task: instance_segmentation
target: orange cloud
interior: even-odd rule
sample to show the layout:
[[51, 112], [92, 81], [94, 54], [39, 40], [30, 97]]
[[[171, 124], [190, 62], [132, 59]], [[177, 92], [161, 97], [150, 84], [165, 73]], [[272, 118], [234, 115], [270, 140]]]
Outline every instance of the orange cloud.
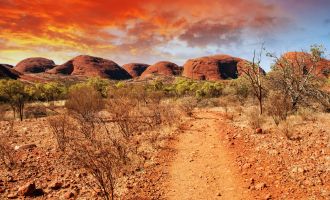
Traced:
[[239, 40], [244, 29], [252, 28], [261, 29], [279, 24], [277, 17], [281, 11], [276, 6], [265, 3], [261, 0], [138, 0], [97, 0], [93, 1], [85, 0], [63, 0], [59, 1], [49, 0], [34, 1], [28, 0], [1, 0], [0, 12], [0, 40], [4, 44], [0, 46], [2, 57], [7, 54], [8, 60], [15, 58], [15, 54], [31, 52], [37, 55], [41, 54], [52, 57], [62, 62], [74, 54], [87, 53], [108, 57], [112, 55], [123, 54], [130, 54], [134, 56], [160, 54], [154, 48], [176, 39], [180, 40], [192, 46], [203, 46], [211, 44], [228, 44]]

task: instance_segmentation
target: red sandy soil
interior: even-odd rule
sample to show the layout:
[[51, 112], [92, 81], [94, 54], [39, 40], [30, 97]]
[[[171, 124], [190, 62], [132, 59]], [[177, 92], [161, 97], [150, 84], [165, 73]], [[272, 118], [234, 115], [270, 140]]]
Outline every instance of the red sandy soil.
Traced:
[[[156, 155], [144, 167], [144, 171], [127, 178], [123, 184], [126, 189], [120, 191], [123, 199], [217, 199], [329, 199], [330, 181], [329, 171], [330, 167], [329, 158], [329, 132], [330, 128], [329, 120], [306, 123], [301, 127], [309, 127], [301, 134], [303, 139], [299, 141], [291, 141], [270, 129], [266, 134], [257, 134], [250, 128], [237, 124], [240, 119], [236, 122], [227, 119], [223, 112], [217, 109], [201, 109], [195, 111], [193, 117], [178, 127], [161, 147]], [[20, 168], [10, 171], [0, 171], [0, 199], [14, 198], [23, 199], [17, 193], [19, 188], [29, 182], [35, 181], [37, 188], [41, 188], [45, 192], [44, 196], [37, 197], [36, 199], [69, 199], [70, 192], [73, 199], [100, 199], [96, 192], [90, 189], [87, 184], [93, 184], [86, 174], [79, 169], [73, 169], [63, 156], [56, 150], [54, 140], [49, 131], [45, 118], [31, 119], [16, 124], [14, 136], [15, 140], [11, 141], [11, 146], [20, 146], [24, 144], [35, 144], [36, 147], [18, 150], [17, 154], [20, 158]], [[7, 122], [0, 122], [0, 131], [7, 131]], [[87, 177], [87, 183], [81, 181], [81, 177]], [[57, 182], [61, 187], [53, 189]]]

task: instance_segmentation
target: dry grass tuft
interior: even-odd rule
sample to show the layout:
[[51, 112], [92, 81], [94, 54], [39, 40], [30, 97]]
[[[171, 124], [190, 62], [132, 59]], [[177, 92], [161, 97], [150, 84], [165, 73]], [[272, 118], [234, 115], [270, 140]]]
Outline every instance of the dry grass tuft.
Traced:
[[264, 118], [265, 116], [259, 114], [259, 110], [255, 107], [253, 107], [247, 111], [246, 114], [245, 114], [248, 120], [248, 124], [249, 124], [251, 128], [256, 129], [258, 128], [262, 128], [264, 123], [265, 123], [265, 118]]

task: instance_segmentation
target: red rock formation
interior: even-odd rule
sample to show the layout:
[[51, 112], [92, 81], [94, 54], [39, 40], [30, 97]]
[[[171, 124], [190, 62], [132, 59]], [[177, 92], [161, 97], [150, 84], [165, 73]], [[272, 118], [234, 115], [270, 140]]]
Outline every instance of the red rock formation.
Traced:
[[126, 64], [122, 66], [133, 78], [140, 76], [150, 65], [146, 64], [138, 63], [128, 63], [130, 64]]
[[122, 80], [131, 78], [131, 75], [113, 61], [97, 57], [94, 57], [86, 55], [82, 55], [76, 57], [69, 61], [63, 64], [56, 67], [52, 70], [48, 71], [48, 73], [58, 74], [75, 75], [80, 75], [90, 77], [98, 76], [103, 78], [107, 78], [117, 80]]
[[73, 66], [73, 60], [71, 60], [61, 65], [59, 65], [50, 70], [46, 71], [48, 72], [46, 73], [55, 74], [70, 75], [73, 71], [74, 67]]
[[233, 57], [228, 55], [216, 55], [212, 56], [208, 56], [189, 60], [184, 64], [183, 76], [197, 80], [212, 80], [233, 79], [237, 78], [242, 72], [242, 68], [246, 65], [247, 61], [240, 58]]
[[11, 79], [16, 79], [20, 77], [20, 73], [13, 69], [12, 68], [13, 66], [5, 64], [0, 64], [0, 79], [4, 79], [8, 78]]
[[163, 61], [161, 61], [150, 66], [141, 74], [141, 78], [145, 78], [154, 75], [160, 75], [171, 76], [180, 75], [181, 73], [181, 68], [177, 65], [171, 62]]
[[277, 67], [281, 67], [281, 62], [283, 66], [285, 62], [291, 63], [289, 64], [293, 66], [298, 68], [297, 69], [301, 70], [302, 74], [304, 70], [308, 70], [312, 67], [315, 69], [311, 71], [316, 75], [322, 77], [330, 77], [330, 61], [322, 58], [317, 62], [313, 61], [312, 55], [308, 53], [304, 52], [288, 52], [284, 54], [283, 54], [277, 63]]
[[23, 60], [17, 64], [14, 68], [17, 71], [23, 73], [37, 73], [44, 72], [55, 67], [55, 65], [54, 61], [44, 58], [36, 57], [34, 58], [28, 58]]

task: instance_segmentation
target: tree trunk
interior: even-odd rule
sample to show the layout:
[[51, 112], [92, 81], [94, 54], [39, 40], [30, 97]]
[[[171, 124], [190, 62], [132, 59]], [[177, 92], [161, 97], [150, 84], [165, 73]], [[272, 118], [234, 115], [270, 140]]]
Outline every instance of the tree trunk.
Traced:
[[20, 104], [22, 105], [19, 105], [19, 111], [20, 121], [24, 121], [23, 120], [24, 111], [23, 113], [24, 110], [24, 104]]
[[264, 114], [263, 113], [263, 108], [262, 99], [263, 101], [262, 92], [262, 88], [260, 84], [259, 87], [259, 99], [258, 97], [259, 101], [260, 115]]
[[260, 115], [264, 114], [263, 113], [263, 108], [262, 101], [262, 97], [260, 96], [261, 97], [257, 100], [259, 100], [259, 103]]

